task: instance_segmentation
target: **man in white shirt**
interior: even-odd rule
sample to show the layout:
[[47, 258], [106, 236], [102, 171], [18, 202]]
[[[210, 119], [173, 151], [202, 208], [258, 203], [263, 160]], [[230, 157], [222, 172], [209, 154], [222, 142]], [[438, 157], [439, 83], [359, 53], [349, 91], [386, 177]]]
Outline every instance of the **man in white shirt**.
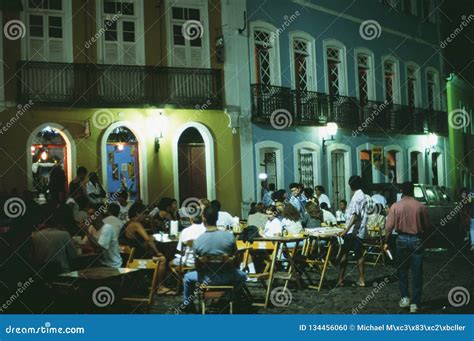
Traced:
[[336, 211], [336, 218], [337, 222], [345, 222], [347, 219], [346, 213], [347, 211], [347, 201], [344, 199], [343, 199], [339, 201], [339, 210]]
[[213, 207], [217, 212], [218, 210], [218, 219], [216, 225], [216, 226], [221, 227], [232, 227], [233, 225], [233, 219], [232, 215], [227, 212], [223, 211], [221, 211], [221, 205], [219, 201], [218, 200], [214, 200], [210, 202], [211, 207]]
[[337, 224], [337, 220], [335, 216], [330, 211], [323, 209], [321, 209], [323, 213], [323, 221], [332, 225], [336, 225]]
[[328, 196], [325, 193], [325, 188], [322, 186], [320, 185], [315, 187], [315, 193], [318, 200], [320, 207], [322, 203], [326, 203], [328, 205], [328, 209], [332, 208], [331, 207], [330, 201]]
[[118, 236], [124, 224], [118, 217], [119, 213], [120, 213], [120, 209], [119, 205], [113, 203], [109, 205], [107, 210], [108, 216], [103, 219], [104, 224], [112, 225], [117, 231]]
[[177, 247], [178, 251], [182, 252], [184, 247], [184, 254], [175, 254], [176, 258], [171, 261], [170, 267], [175, 267], [183, 265], [183, 266], [194, 267], [195, 261], [194, 254], [192, 250], [192, 245], [193, 241], [206, 231], [206, 229], [202, 221], [201, 213], [200, 213], [192, 218], [192, 225], [191, 225], [183, 230], [180, 235], [179, 240]]
[[100, 260], [101, 264], [107, 267], [118, 268], [122, 266], [122, 259], [120, 255], [120, 250], [118, 240], [118, 234], [116, 229], [112, 225], [104, 224], [102, 215], [99, 211], [89, 210], [89, 218], [93, 226], [98, 233], [98, 238], [93, 236], [87, 229], [83, 228], [84, 232], [88, 238], [91, 245], [96, 252], [100, 253]]
[[351, 176], [349, 180], [349, 184], [353, 193], [347, 212], [346, 230], [340, 233], [344, 240], [342, 255], [340, 266], [339, 280], [338, 281], [337, 286], [344, 286], [344, 275], [347, 268], [348, 260], [348, 255], [350, 251], [354, 251], [357, 262], [357, 266], [359, 274], [359, 278], [357, 285], [365, 288], [363, 246], [363, 240], [365, 237], [367, 220], [368, 216], [367, 211], [367, 201], [366, 196], [362, 190], [363, 182], [362, 178], [359, 176]]
[[117, 199], [120, 210], [118, 217], [123, 223], [124, 224], [129, 220], [128, 213], [130, 208], [132, 204], [131, 202], [128, 202], [128, 193], [124, 191], [123, 191], [121, 192], [120, 192]]
[[275, 206], [271, 205], [273, 206], [269, 206], [266, 210], [267, 219], [268, 219], [265, 225], [263, 232], [264, 236], [273, 237], [281, 234], [282, 232], [282, 225], [281, 221], [277, 218], [278, 212]]

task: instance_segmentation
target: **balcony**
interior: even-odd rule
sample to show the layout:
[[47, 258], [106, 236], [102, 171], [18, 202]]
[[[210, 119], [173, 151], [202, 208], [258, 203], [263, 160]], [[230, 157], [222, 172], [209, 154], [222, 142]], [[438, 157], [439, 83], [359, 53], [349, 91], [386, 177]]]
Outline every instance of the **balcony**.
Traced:
[[43, 104], [53, 106], [88, 107], [134, 107], [147, 105], [161, 107], [169, 105], [179, 108], [188, 108], [205, 107], [211, 109], [221, 109], [223, 105], [223, 98], [221, 76], [220, 70], [210, 69], [180, 68], [143, 66], [66, 63], [20, 61], [17, 67], [17, 100], [21, 103], [31, 100], [36, 104]]
[[433, 132], [443, 135], [447, 135], [447, 116], [446, 112], [428, 110], [389, 103], [370, 101], [362, 105], [355, 97], [335, 96], [317, 92], [297, 90], [293, 90], [289, 88], [259, 84], [252, 84], [251, 89], [252, 111], [252, 121], [256, 123], [268, 123], [273, 112], [283, 109], [291, 113], [293, 126], [321, 126], [329, 122], [335, 122], [342, 128], [355, 130], [359, 127], [364, 131], [383, 131], [387, 133], [410, 134], [422, 134], [428, 132]]

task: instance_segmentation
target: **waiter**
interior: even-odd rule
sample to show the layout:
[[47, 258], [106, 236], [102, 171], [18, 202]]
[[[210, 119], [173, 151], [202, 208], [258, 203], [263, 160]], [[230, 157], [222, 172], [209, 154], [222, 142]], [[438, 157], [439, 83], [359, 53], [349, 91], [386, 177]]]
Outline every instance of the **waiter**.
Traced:
[[[388, 251], [388, 240], [394, 228], [398, 234], [396, 242], [396, 246], [398, 265], [399, 288], [401, 293], [401, 299], [398, 305], [403, 308], [410, 306], [410, 313], [416, 313], [421, 300], [422, 293], [423, 277], [422, 271], [423, 267], [423, 256], [422, 233], [431, 228], [431, 224], [429, 218], [427, 208], [422, 204], [414, 199], [414, 186], [412, 182], [406, 182], [402, 184], [402, 197], [400, 201], [392, 205], [389, 211], [386, 224], [386, 237], [384, 246], [384, 250]], [[412, 299], [410, 303], [408, 284], [408, 272], [410, 268], [412, 272], [413, 290]]]

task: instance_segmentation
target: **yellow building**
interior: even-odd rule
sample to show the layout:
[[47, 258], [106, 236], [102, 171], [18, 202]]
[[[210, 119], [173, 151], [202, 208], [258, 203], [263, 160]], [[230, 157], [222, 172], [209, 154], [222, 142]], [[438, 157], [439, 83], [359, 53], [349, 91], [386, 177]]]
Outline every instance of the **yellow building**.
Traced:
[[224, 209], [235, 215], [240, 215], [241, 202], [240, 147], [235, 114], [226, 112], [223, 89], [223, 62], [219, 44], [222, 26], [219, 1], [172, 0], [168, 1], [51, 0], [47, 1], [21, 1], [21, 5], [3, 7], [1, 19], [6, 33], [3, 38], [3, 56], [4, 110], [0, 114], [1, 191], [30, 189], [42, 192], [53, 164], [62, 164], [68, 181], [74, 178], [77, 167], [81, 166], [98, 173], [106, 191], [114, 193], [125, 185], [133, 198], [149, 203], [157, 202], [162, 196], [175, 197], [181, 204], [185, 199], [205, 197], [220, 199]]

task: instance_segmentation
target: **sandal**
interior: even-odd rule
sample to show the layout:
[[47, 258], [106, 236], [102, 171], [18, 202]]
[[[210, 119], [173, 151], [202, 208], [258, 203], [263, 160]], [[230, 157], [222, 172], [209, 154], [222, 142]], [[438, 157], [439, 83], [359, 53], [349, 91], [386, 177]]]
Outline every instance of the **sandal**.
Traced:
[[163, 290], [157, 289], [156, 294], [159, 295], [164, 295], [169, 296], [176, 295], [176, 292], [168, 288], [163, 288]]

